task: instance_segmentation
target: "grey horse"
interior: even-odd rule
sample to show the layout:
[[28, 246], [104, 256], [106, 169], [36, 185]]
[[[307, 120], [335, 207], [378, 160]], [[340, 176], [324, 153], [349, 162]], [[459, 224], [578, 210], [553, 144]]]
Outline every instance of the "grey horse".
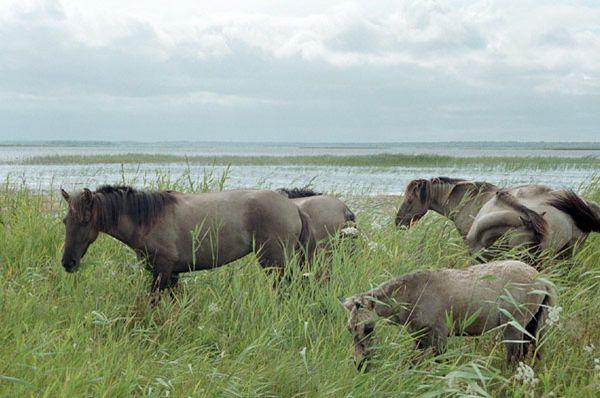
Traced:
[[540, 185], [529, 185], [505, 189], [501, 189], [490, 183], [442, 177], [428, 179], [419, 179], [411, 181], [406, 188], [404, 198], [396, 216], [396, 225], [410, 227], [430, 210], [434, 211], [452, 220], [473, 254], [485, 250], [510, 233], [502, 244], [504, 248], [523, 246], [534, 248], [537, 252], [546, 250], [555, 254], [569, 255], [584, 242], [590, 232], [600, 232], [600, 206], [592, 201], [586, 201], [573, 192], [565, 190], [556, 190]]
[[354, 341], [355, 361], [359, 368], [365, 365], [371, 354], [371, 348], [376, 322], [382, 318], [398, 325], [406, 325], [409, 331], [416, 335], [416, 348], [431, 349], [437, 354], [444, 352], [448, 336], [456, 335], [479, 335], [498, 327], [503, 328], [507, 359], [510, 364], [523, 358], [530, 348], [535, 352], [535, 342], [541, 337], [542, 329], [550, 307], [555, 306], [556, 292], [550, 283], [537, 279], [538, 273], [534, 268], [519, 261], [502, 261], [476, 265], [463, 269], [431, 269], [414, 272], [392, 280], [372, 290], [341, 300], [348, 313], [348, 329]]
[[291, 189], [279, 188], [277, 192], [291, 199], [302, 211], [308, 215], [311, 226], [311, 230], [317, 243], [324, 246], [331, 237], [338, 235], [345, 227], [354, 226], [356, 220], [355, 215], [345, 203], [339, 199], [333, 196], [320, 193], [307, 188], [295, 188]]
[[287, 257], [298, 251], [306, 261], [316, 246], [310, 228], [308, 216], [293, 203], [281, 195], [269, 190], [237, 190], [197, 194], [188, 194], [171, 191], [152, 192], [140, 191], [125, 186], [104, 186], [94, 191], [87, 189], [70, 194], [61, 189], [61, 194], [68, 204], [68, 211], [63, 221], [66, 228], [66, 233], [62, 264], [67, 272], [76, 271], [89, 246], [94, 242], [100, 232], [110, 235], [133, 249], [146, 263], [153, 276], [151, 291], [156, 293], [177, 283], [179, 273], [220, 267], [255, 251], [262, 267], [281, 272]]

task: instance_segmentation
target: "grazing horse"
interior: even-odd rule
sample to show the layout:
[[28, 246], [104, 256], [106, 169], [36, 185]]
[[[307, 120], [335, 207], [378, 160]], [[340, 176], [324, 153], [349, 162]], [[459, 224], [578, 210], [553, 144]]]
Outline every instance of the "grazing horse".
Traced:
[[426, 349], [431, 348], [436, 355], [444, 351], [448, 336], [481, 335], [497, 327], [502, 328], [508, 363], [514, 363], [523, 358], [531, 347], [535, 352], [535, 343], [541, 338], [542, 330], [550, 307], [555, 305], [556, 295], [553, 287], [547, 281], [537, 280], [538, 274], [534, 268], [519, 261], [501, 261], [472, 266], [464, 269], [427, 269], [408, 274], [392, 280], [364, 293], [341, 300], [348, 313], [348, 329], [353, 338], [356, 364], [360, 369], [370, 357], [370, 349], [377, 320], [382, 318], [398, 325], [406, 325], [409, 332], [416, 335], [416, 348]]
[[335, 197], [316, 192], [307, 188], [294, 188], [292, 189], [280, 188], [275, 191], [292, 200], [299, 208], [309, 216], [315, 241], [321, 245], [325, 244], [329, 238], [339, 233], [344, 227], [353, 226], [356, 220], [354, 214], [345, 203]]
[[152, 192], [140, 191], [124, 186], [103, 186], [93, 192], [87, 189], [70, 194], [61, 189], [62, 195], [68, 204], [68, 211], [64, 219], [66, 234], [62, 264], [67, 272], [77, 271], [81, 259], [100, 232], [110, 235], [133, 249], [139, 257], [145, 260], [153, 275], [151, 291], [158, 292], [177, 283], [179, 273], [220, 267], [255, 251], [262, 267], [281, 271], [287, 256], [299, 249], [308, 257], [314, 246], [307, 215], [290, 201], [275, 192], [266, 190], [237, 190], [197, 194], [188, 194], [171, 191]]
[[533, 248], [537, 251], [547, 250], [556, 254], [572, 254], [573, 249], [583, 243], [589, 233], [600, 231], [600, 207], [593, 202], [583, 200], [572, 191], [556, 190], [540, 185], [530, 185], [506, 189], [501, 189], [489, 183], [442, 177], [412, 180], [406, 188], [403, 202], [396, 216], [396, 224], [409, 227], [431, 210], [445, 216], [455, 223], [457, 230], [466, 241], [472, 254], [491, 248], [502, 236], [507, 238], [502, 247], [507, 248], [522, 246]]

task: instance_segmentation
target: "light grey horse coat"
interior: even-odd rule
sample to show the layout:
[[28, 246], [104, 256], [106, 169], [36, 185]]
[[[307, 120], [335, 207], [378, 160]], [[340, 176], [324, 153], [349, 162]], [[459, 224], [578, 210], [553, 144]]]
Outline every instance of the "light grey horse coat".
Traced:
[[[554, 305], [556, 295], [552, 286], [545, 281], [537, 280], [538, 274], [534, 268], [518, 261], [501, 261], [472, 266], [464, 269], [431, 269], [418, 271], [402, 276], [364, 293], [346, 299], [341, 302], [348, 312], [348, 328], [354, 340], [355, 360], [359, 367], [369, 358], [371, 345], [377, 320], [384, 318], [397, 325], [406, 325], [410, 332], [417, 334], [416, 348], [433, 348], [435, 353], [443, 352], [449, 335], [480, 335], [490, 330], [502, 326], [503, 330], [508, 362], [516, 362], [525, 355], [530, 345], [535, 345], [535, 335], [539, 338], [549, 307]], [[521, 328], [514, 326], [516, 321]], [[524, 328], [529, 334], [522, 333]]]
[[311, 227], [311, 231], [314, 235], [314, 239], [318, 244], [323, 245], [327, 243], [328, 239], [339, 234], [342, 229], [348, 226], [353, 226], [356, 220], [355, 215], [344, 202], [333, 196], [322, 194], [306, 188], [297, 188], [289, 189], [281, 188], [276, 191], [290, 199], [309, 217]]
[[600, 208], [596, 203], [584, 200], [571, 191], [556, 190], [540, 185], [530, 185], [513, 188], [501, 189], [489, 183], [442, 177], [412, 180], [406, 188], [403, 202], [396, 216], [396, 224], [409, 227], [416, 222], [430, 209], [452, 220], [473, 253], [488, 249], [509, 232], [506, 240], [503, 244], [505, 248], [523, 246], [533, 248], [538, 251], [547, 250], [553, 253], [572, 254], [572, 249], [581, 245], [589, 233], [600, 231]]

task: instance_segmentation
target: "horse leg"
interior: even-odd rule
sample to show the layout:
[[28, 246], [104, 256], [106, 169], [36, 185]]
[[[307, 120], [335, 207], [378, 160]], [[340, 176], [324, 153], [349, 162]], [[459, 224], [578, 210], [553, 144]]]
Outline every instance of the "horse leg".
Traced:
[[444, 352], [445, 350], [448, 334], [447, 330], [445, 326], [434, 325], [427, 328], [425, 332], [422, 336], [418, 338], [416, 344], [416, 348], [424, 350], [431, 348], [435, 356]]
[[175, 289], [178, 285], [180, 277], [178, 272], [172, 272], [168, 282], [166, 288], [171, 289]]
[[524, 334], [520, 331], [511, 325], [507, 325], [504, 330], [504, 340], [506, 351], [506, 359], [509, 364], [515, 364], [524, 357], [525, 351], [525, 345], [530, 343], [524, 342]]
[[154, 307], [157, 304], [160, 298], [160, 292], [169, 287], [171, 282], [172, 272], [172, 267], [168, 266], [160, 265], [155, 263], [153, 270], [153, 278], [151, 288], [151, 303]]
[[284, 247], [280, 244], [275, 242], [268, 242], [260, 246], [260, 249], [256, 253], [260, 264], [263, 269], [271, 275], [275, 275], [274, 287], [276, 288], [284, 278], [284, 265], [286, 260]]

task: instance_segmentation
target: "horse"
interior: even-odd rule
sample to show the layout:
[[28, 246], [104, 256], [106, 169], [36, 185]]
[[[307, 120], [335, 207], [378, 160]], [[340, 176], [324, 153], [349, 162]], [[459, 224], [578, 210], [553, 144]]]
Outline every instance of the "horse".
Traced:
[[505, 249], [522, 246], [532, 249], [533, 254], [546, 250], [554, 254], [565, 256], [573, 254], [575, 248], [580, 247], [585, 241], [589, 232], [600, 232], [600, 206], [593, 202], [584, 200], [572, 191], [564, 190], [555, 190], [542, 185], [529, 185], [503, 189], [489, 183], [444, 177], [438, 177], [430, 179], [417, 179], [410, 182], [406, 188], [403, 201], [396, 215], [396, 225], [409, 228], [431, 209], [453, 221], [458, 231], [469, 247], [471, 254], [483, 253], [489, 257], [498, 254], [489, 250], [501, 237], [506, 237], [502, 247]]
[[321, 246], [326, 244], [329, 239], [341, 233], [344, 228], [354, 226], [356, 220], [355, 215], [344, 202], [333, 196], [323, 194], [312, 190], [308, 188], [279, 188], [276, 191], [294, 202], [302, 211], [308, 215], [314, 236], [314, 240]]
[[550, 282], [537, 279], [539, 273], [532, 267], [520, 261], [500, 261], [472, 266], [464, 269], [426, 269], [403, 275], [366, 292], [340, 300], [348, 315], [348, 329], [353, 338], [355, 363], [359, 369], [368, 366], [377, 319], [385, 319], [396, 325], [405, 325], [410, 333], [416, 336], [415, 347], [423, 350], [430, 349], [435, 354], [443, 353], [449, 336], [477, 336], [497, 328], [503, 329], [507, 363], [513, 364], [525, 357], [528, 351], [535, 352], [535, 343], [541, 339], [545, 322], [550, 308], [555, 305], [556, 293]]
[[81, 259], [100, 233], [108, 234], [133, 249], [153, 275], [151, 290], [154, 302], [158, 292], [177, 285], [179, 273], [216, 268], [255, 252], [261, 267], [282, 273], [287, 256], [300, 252], [303, 260], [308, 262], [315, 245], [312, 236], [308, 216], [294, 204], [281, 195], [269, 190], [235, 190], [209, 193], [189, 194], [172, 191], [140, 191], [128, 186], [115, 186], [105, 185], [94, 191], [84, 189], [70, 194], [61, 188], [62, 196], [68, 204], [68, 211], [63, 220], [66, 232], [62, 263], [66, 272], [75, 272], [79, 267]]

